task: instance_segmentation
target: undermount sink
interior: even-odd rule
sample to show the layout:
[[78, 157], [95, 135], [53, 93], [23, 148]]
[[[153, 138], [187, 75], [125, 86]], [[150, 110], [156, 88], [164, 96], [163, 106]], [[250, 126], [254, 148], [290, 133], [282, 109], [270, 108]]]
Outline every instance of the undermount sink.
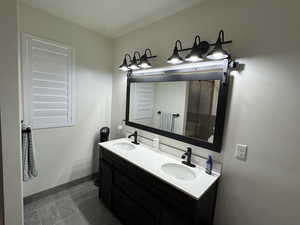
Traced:
[[167, 174], [177, 179], [182, 180], [192, 180], [196, 178], [196, 174], [190, 169], [183, 165], [172, 163], [166, 163], [168, 164], [163, 164], [161, 167], [162, 171]]
[[135, 147], [133, 144], [126, 142], [121, 142], [119, 143], [115, 143], [113, 146], [120, 149], [128, 151], [130, 151], [136, 148]]

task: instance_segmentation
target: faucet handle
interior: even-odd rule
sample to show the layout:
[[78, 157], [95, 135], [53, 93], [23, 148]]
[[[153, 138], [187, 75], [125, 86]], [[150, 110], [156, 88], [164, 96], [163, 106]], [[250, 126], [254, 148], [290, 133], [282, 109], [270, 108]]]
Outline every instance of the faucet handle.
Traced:
[[181, 157], [183, 159], [185, 159], [188, 155], [189, 154], [190, 154], [192, 150], [191, 147], [187, 147], [187, 149]]

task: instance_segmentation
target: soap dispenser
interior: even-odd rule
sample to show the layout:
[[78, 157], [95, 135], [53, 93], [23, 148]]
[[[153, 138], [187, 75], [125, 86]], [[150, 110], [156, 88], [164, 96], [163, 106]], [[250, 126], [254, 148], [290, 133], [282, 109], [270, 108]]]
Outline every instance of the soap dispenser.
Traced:
[[212, 157], [213, 156], [209, 155], [207, 160], [206, 163], [206, 167], [205, 172], [210, 175], [212, 174], [213, 162]]

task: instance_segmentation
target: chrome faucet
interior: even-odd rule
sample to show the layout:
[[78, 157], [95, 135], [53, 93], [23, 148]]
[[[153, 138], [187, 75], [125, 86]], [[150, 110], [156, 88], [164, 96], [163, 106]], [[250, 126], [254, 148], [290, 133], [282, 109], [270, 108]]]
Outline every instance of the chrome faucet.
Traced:
[[131, 142], [134, 144], [139, 145], [139, 143], [137, 141], [138, 134], [136, 130], [134, 133], [128, 136], [128, 138], [134, 137], [134, 141]]
[[184, 159], [186, 158], [186, 161], [182, 161], [182, 163], [188, 166], [192, 167], [196, 167], [195, 165], [191, 163], [192, 148], [188, 147], [186, 152], [183, 154], [181, 158]]

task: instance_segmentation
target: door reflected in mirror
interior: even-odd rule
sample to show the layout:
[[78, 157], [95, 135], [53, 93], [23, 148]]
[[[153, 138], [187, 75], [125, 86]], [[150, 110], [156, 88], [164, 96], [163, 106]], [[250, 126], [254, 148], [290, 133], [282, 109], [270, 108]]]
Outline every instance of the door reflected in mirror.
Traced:
[[216, 80], [203, 81], [193, 80], [191, 81], [176, 81], [160, 82], [130, 83], [129, 121], [162, 130], [196, 139], [204, 140], [213, 144], [216, 116], [217, 112], [218, 100], [220, 85], [220, 81]]

